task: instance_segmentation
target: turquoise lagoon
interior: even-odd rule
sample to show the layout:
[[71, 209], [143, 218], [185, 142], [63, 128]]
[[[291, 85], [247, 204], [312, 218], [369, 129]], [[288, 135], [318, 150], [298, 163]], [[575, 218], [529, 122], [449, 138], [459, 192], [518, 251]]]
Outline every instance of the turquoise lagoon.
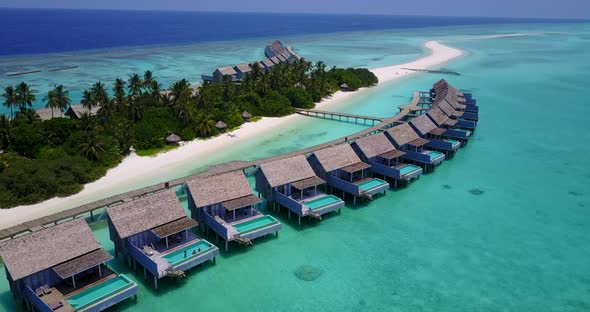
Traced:
[[[466, 57], [442, 66], [458, 71], [463, 75], [444, 77], [454, 84], [474, 92], [480, 106], [480, 123], [468, 145], [458, 151], [455, 157], [409, 186], [353, 208], [351, 202], [341, 213], [328, 216], [319, 224], [305, 222], [300, 228], [284, 214], [266, 210], [284, 224], [278, 238], [257, 239], [251, 248], [232, 247], [229, 253], [222, 252], [216, 264], [192, 269], [184, 281], [162, 280], [157, 291], [142, 278], [140, 270], [133, 272], [116, 259], [109, 264], [139, 282], [138, 302], [127, 301], [114, 308], [122, 311], [237, 310], [264, 311], [468, 311], [588, 311], [590, 307], [590, 166], [588, 161], [590, 133], [587, 129], [590, 113], [585, 96], [590, 80], [590, 24], [531, 24], [337, 34], [287, 38], [303, 55], [345, 66], [380, 66], [414, 58], [422, 52], [421, 43], [436, 37], [467, 51]], [[219, 161], [267, 156], [307, 146], [355, 131], [360, 127], [317, 119], [309, 119], [243, 145], [230, 147]], [[98, 74], [107, 72], [101, 66], [108, 63], [124, 72], [153, 67], [159, 77], [175, 77], [189, 72], [196, 76], [218, 65], [258, 58], [265, 40], [253, 40], [221, 55], [212, 51], [191, 51], [187, 46], [179, 47], [187, 58], [201, 58], [201, 63], [186, 64], [187, 72], [175, 73], [169, 62], [181, 68], [183, 59], [170, 57], [158, 64], [158, 54], [146, 56], [139, 48], [136, 63], [125, 59], [113, 64], [109, 57], [95, 59]], [[426, 90], [440, 75], [421, 74], [403, 81], [382, 85], [354, 98], [337, 110], [383, 116], [397, 112], [397, 105], [407, 102], [414, 89]], [[0, 310], [17, 312], [2, 270], [0, 276]], [[97, 239], [114, 254], [105, 222], [92, 223]], [[217, 160], [203, 159], [171, 176], [195, 172]], [[531, 34], [519, 37], [481, 38], [486, 35], [509, 32]], [[311, 281], [299, 278], [302, 272], [319, 277]], [[95, 72], [89, 71], [84, 81], [91, 82]], [[218, 291], [225, 289], [241, 289], [234, 292]]]

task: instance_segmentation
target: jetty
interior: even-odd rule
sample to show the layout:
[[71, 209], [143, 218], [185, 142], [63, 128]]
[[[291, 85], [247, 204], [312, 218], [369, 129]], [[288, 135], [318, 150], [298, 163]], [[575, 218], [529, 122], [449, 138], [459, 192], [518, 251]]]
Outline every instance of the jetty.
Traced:
[[384, 118], [353, 114], [334, 112], [320, 110], [308, 109], [296, 109], [296, 113], [306, 116], [310, 116], [320, 118], [334, 120], [349, 122], [353, 119], [355, 124], [359, 124], [358, 120], [361, 120], [363, 125], [368, 125], [366, 124], [370, 122], [373, 127], [377, 121], [377, 123], [383, 122]]
[[[173, 187], [185, 185], [188, 181], [201, 179], [233, 171], [242, 170], [247, 174], [256, 172], [262, 164], [301, 155], [307, 156], [319, 150], [342, 144], [349, 144], [360, 138], [380, 133], [401, 124], [405, 124], [411, 117], [411, 113], [418, 105], [420, 98], [420, 92], [415, 90], [412, 100], [408, 105], [404, 105], [399, 113], [392, 117], [379, 119], [381, 122], [364, 130], [318, 145], [279, 155], [250, 161], [233, 161], [212, 166], [205, 172], [199, 173], [160, 183], [110, 197], [29, 221], [0, 230], [0, 243], [16, 237], [37, 231], [47, 225], [54, 225], [89, 214], [91, 221], [95, 219], [95, 214], [102, 213], [104, 209], [126, 203], [153, 193], [159, 192]], [[464, 140], [468, 139], [468, 134], [460, 129], [455, 129], [450, 119], [437, 107], [432, 107], [427, 114], [437, 110], [441, 113], [437, 115], [438, 121], [433, 120], [438, 127], [443, 126], [448, 128], [443, 131], [447, 133], [459, 133], [466, 134]]]
[[64, 66], [66, 67], [62, 67], [53, 69], [49, 69], [48, 72], [53, 72], [65, 70], [74, 69], [80, 67], [78, 66]]
[[30, 71], [26, 71], [24, 72], [10, 73], [5, 75], [10, 77], [12, 76], [16, 76], [29, 74], [38, 73], [42, 71], [40, 70], [34, 70]]

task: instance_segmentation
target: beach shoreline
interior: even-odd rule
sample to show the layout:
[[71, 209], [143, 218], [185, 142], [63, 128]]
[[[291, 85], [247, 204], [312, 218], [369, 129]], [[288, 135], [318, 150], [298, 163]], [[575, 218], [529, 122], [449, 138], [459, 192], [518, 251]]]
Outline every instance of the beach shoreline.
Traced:
[[[257, 122], [243, 124], [240, 128], [229, 133], [205, 140], [195, 140], [184, 143], [181, 147], [150, 157], [141, 157], [134, 154], [129, 155], [116, 167], [109, 170], [106, 175], [94, 182], [87, 184], [81, 192], [67, 197], [50, 199], [40, 203], [0, 210], [0, 229], [2, 229], [98, 200], [104, 197], [121, 193], [121, 188], [131, 185], [138, 185], [143, 181], [153, 180], [173, 168], [178, 168], [197, 159], [214, 153], [231, 144], [237, 144], [282, 126], [307, 118], [299, 115], [294, 114], [286, 117], [265, 117]], [[417, 59], [406, 63], [382, 67], [370, 70], [379, 78], [379, 85], [415, 75], [419, 73], [403, 68], [425, 69], [440, 65], [464, 55], [464, 51], [444, 45], [437, 41], [427, 41], [424, 46], [429, 52]], [[339, 106], [354, 97], [364, 94], [369, 88], [365, 88], [354, 92], [338, 92], [316, 104], [316, 108], [326, 110]]]

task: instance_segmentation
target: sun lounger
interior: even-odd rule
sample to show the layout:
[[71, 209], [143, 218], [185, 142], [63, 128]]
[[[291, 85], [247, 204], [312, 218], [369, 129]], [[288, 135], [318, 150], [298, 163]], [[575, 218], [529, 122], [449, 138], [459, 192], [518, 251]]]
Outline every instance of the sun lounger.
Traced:
[[42, 288], [40, 287], [39, 287], [35, 290], [35, 294], [39, 297], [41, 297], [45, 294]]
[[52, 293], [51, 289], [50, 288], [46, 283], [45, 285], [41, 286], [42, 289], [44, 293], [45, 294], [47, 295]]

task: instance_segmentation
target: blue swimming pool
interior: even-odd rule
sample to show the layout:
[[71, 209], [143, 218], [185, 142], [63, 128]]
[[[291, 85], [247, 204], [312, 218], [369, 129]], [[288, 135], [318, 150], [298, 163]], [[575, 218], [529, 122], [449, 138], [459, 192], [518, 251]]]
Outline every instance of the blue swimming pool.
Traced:
[[414, 165], [408, 164], [400, 169], [400, 173], [401, 175], [405, 175], [410, 173], [412, 172], [420, 169], [420, 167]]
[[427, 153], [430, 157], [430, 160], [433, 160], [439, 157], [445, 155], [441, 153], [436, 151], [430, 151]]
[[373, 179], [363, 182], [358, 185], [360, 189], [365, 191], [370, 190], [383, 185], [388, 183], [380, 179], [373, 178]]

